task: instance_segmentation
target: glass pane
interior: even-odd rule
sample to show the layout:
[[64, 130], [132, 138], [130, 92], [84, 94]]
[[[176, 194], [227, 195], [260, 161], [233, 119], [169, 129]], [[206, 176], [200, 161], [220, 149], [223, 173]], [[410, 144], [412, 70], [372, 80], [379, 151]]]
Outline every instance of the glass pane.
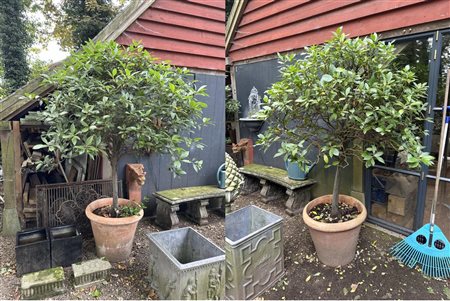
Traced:
[[400, 41], [395, 43], [396, 50], [398, 54], [398, 58], [396, 59], [396, 63], [401, 67], [408, 65], [412, 67], [416, 73], [419, 82], [428, 83], [430, 54], [432, 46], [433, 38], [431, 37], [424, 37], [416, 39], [405, 41]]
[[372, 216], [376, 217], [401, 226], [411, 229], [413, 228], [413, 224], [417, 199], [418, 181], [418, 177], [412, 175], [408, 175], [397, 172], [393, 172], [378, 168], [372, 169], [371, 190], [371, 212]]
[[[433, 41], [433, 37], [424, 37], [405, 41], [400, 41], [395, 43], [396, 51], [398, 53], [398, 57], [395, 62], [399, 68], [409, 65], [415, 72], [419, 82], [428, 83], [430, 55]], [[386, 163], [383, 165], [393, 168], [407, 170], [411, 170], [406, 163], [406, 154], [396, 152], [392, 150], [392, 151], [386, 153], [383, 157]], [[425, 125], [423, 121], [416, 125], [423, 129], [424, 125]], [[419, 171], [419, 168], [414, 171]]]
[[[442, 107], [444, 102], [445, 92], [445, 87], [447, 75], [446, 71], [450, 66], [450, 34], [443, 34], [443, 42], [441, 58], [441, 62], [438, 83], [438, 89], [436, 99], [436, 107]], [[442, 111], [436, 111], [434, 115], [434, 122], [432, 134], [432, 140], [431, 153], [436, 159], [438, 156], [440, 135], [442, 123]], [[447, 143], [446, 144], [447, 146], [445, 150], [443, 169], [441, 176], [443, 177], [450, 178], [450, 146], [449, 148], [450, 140], [450, 132], [446, 138]], [[436, 175], [437, 159], [435, 165], [430, 167], [429, 174]]]
[[[439, 226], [448, 239], [450, 236], [450, 183], [445, 182], [441, 181], [440, 184], [437, 204], [436, 211], [435, 224]], [[436, 180], [430, 179], [427, 182], [427, 190], [425, 204], [425, 210], [423, 224], [429, 223], [430, 219], [431, 209], [431, 205], [434, 193], [435, 181]]]

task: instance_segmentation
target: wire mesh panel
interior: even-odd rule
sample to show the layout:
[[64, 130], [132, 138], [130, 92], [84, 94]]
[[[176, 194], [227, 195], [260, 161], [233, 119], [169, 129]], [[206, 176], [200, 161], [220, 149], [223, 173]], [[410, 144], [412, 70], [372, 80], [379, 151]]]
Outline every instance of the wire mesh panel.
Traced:
[[[88, 234], [92, 232], [90, 223], [84, 213], [85, 209], [89, 203], [97, 199], [108, 197], [112, 197], [112, 180], [93, 180], [91, 181], [76, 182], [59, 184], [37, 185], [37, 221], [38, 227], [51, 227], [63, 225], [75, 225], [82, 234]], [[118, 180], [118, 187], [119, 197], [122, 197], [122, 183]]]

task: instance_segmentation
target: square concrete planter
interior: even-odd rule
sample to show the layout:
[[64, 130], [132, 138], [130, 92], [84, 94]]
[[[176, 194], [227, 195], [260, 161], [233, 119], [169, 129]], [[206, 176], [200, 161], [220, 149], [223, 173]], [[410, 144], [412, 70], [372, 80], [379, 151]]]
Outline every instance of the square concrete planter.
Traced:
[[50, 241], [51, 245], [51, 263], [52, 267], [56, 267], [61, 266], [65, 267], [69, 266], [73, 263], [77, 262], [81, 260], [82, 242], [82, 237], [80, 233], [75, 226], [71, 225], [61, 226], [57, 227], [49, 228]]
[[243, 208], [227, 215], [225, 226], [226, 235], [225, 242], [227, 271], [226, 282], [226, 290], [225, 295], [227, 299], [253, 299], [272, 286], [281, 278], [284, 273], [284, 254], [282, 226], [282, 218], [258, 207], [252, 205]]
[[147, 234], [150, 244], [150, 254], [148, 272], [148, 279], [152, 287], [157, 293], [160, 299], [185, 300], [216, 300], [223, 299], [224, 294], [225, 266], [225, 255], [224, 251], [193, 229], [189, 227], [179, 229]]
[[47, 229], [43, 228], [38, 229], [17, 232], [16, 237], [16, 244], [15, 248], [16, 258], [16, 269], [17, 275], [21, 275], [38, 271], [50, 268], [51, 264], [50, 245], [50, 241]]

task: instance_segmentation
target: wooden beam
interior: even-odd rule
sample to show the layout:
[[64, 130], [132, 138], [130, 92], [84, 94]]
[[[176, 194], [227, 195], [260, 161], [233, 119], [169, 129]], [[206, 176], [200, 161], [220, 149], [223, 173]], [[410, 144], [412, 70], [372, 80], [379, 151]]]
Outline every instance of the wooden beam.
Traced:
[[21, 227], [18, 215], [15, 194], [16, 196], [16, 191], [14, 158], [15, 154], [14, 145], [14, 138], [12, 130], [0, 130], [0, 135], [2, 158], [3, 178], [4, 200], [5, 202], [2, 220], [3, 225], [2, 228], [2, 235], [9, 235], [7, 236], [15, 235], [17, 231], [20, 231]]
[[22, 182], [21, 167], [23, 159], [22, 155], [21, 146], [22, 143], [20, 129], [20, 121], [12, 121], [13, 142], [14, 156], [13, 162], [14, 160], [15, 193], [16, 207], [18, 212], [19, 218], [21, 225], [25, 224], [23, 213], [22, 188]]

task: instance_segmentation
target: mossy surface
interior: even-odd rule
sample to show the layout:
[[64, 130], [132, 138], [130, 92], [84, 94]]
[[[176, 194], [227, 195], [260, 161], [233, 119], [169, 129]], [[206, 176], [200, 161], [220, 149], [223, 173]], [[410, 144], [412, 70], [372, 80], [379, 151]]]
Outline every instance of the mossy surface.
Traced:
[[53, 283], [65, 280], [64, 271], [62, 267], [55, 267], [57, 268], [52, 268], [32, 273], [27, 274], [22, 277], [22, 289], [28, 288], [32, 286]]
[[205, 198], [214, 197], [221, 197], [225, 195], [225, 190], [219, 188], [215, 186], [196, 186], [192, 187], [186, 187], [156, 192], [155, 195], [164, 199], [168, 201], [186, 201]]
[[317, 182], [311, 179], [303, 180], [293, 180], [288, 177], [287, 171], [279, 168], [257, 164], [250, 164], [240, 168], [240, 171], [245, 174], [250, 175], [257, 177], [266, 179], [273, 182], [286, 187], [290, 189], [296, 189], [302, 187], [308, 186]]

